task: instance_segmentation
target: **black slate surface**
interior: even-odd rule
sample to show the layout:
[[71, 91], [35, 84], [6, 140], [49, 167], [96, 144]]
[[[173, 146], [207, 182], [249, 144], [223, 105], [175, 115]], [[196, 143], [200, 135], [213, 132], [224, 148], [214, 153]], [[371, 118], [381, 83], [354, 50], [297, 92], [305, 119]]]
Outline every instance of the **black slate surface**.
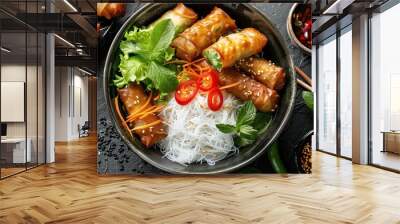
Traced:
[[[137, 156], [133, 151], [128, 148], [115, 129], [113, 125], [105, 103], [105, 99], [103, 94], [102, 71], [105, 57], [111, 41], [111, 37], [115, 35], [118, 27], [136, 10], [141, 6], [135, 2], [128, 5], [126, 15], [113, 23], [106, 36], [99, 41], [99, 54], [97, 104], [98, 130], [98, 156], [97, 158], [99, 174], [164, 174], [166, 173], [147, 163]], [[296, 173], [298, 172], [295, 162], [295, 147], [301, 138], [313, 128], [313, 120], [312, 113], [304, 104], [301, 94], [303, 90], [299, 85], [298, 88], [294, 110], [292, 116], [283, 132], [279, 138], [280, 152], [282, 158], [289, 172]], [[292, 44], [286, 29], [286, 21], [289, 11], [293, 4], [287, 3], [251, 3], [256, 7], [266, 14], [274, 24], [288, 44], [289, 51], [293, 60], [294, 64], [303, 69], [307, 74], [311, 74], [311, 57], [303, 52], [300, 48]], [[258, 160], [237, 172], [257, 172], [270, 173], [272, 170], [267, 160], [266, 156], [261, 156]]]

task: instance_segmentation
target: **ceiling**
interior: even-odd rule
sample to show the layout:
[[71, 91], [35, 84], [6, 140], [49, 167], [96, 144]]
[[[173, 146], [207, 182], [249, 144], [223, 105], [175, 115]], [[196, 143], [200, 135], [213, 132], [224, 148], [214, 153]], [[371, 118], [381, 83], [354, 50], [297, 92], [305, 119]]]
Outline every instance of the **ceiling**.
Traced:
[[[37, 53], [43, 46], [43, 44], [37, 44], [37, 36], [41, 33], [48, 32], [55, 33], [62, 38], [55, 38], [56, 65], [58, 58], [62, 58], [64, 65], [70, 59], [70, 62], [77, 63], [82, 60], [86, 60], [85, 65], [96, 71], [97, 43], [97, 33], [95, 28], [97, 20], [96, 13], [96, 0], [46, 0], [27, 0], [0, 0], [0, 20], [2, 33], [1, 42], [2, 46], [10, 50], [8, 53], [1, 51], [3, 60], [20, 61], [25, 63], [25, 58], [36, 58]], [[86, 56], [81, 60], [67, 58], [74, 56]], [[62, 40], [63, 39], [76, 46], [74, 47]], [[43, 34], [38, 40], [44, 40]], [[69, 56], [67, 57], [56, 57], [58, 56]]]

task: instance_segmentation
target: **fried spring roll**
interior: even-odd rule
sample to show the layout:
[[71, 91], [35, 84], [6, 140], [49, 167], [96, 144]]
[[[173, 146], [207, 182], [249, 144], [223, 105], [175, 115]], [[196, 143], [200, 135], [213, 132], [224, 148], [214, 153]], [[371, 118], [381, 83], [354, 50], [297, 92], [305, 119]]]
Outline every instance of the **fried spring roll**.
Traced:
[[228, 68], [221, 71], [219, 75], [219, 81], [220, 85], [228, 85], [240, 82], [240, 84], [233, 87], [227, 89], [227, 91], [243, 101], [251, 100], [255, 106], [259, 111], [266, 112], [270, 112], [275, 111], [278, 105], [279, 100], [279, 96], [276, 91], [268, 88], [261, 83], [247, 76], [232, 68]]
[[171, 19], [172, 22], [175, 26], [176, 35], [182, 32], [193, 24], [198, 19], [198, 15], [191, 9], [187, 7], [183, 4], [179, 3], [174, 9], [170, 10], [165, 13], [157, 20], [150, 25], [152, 26], [155, 24], [159, 21], [166, 19]]
[[232, 31], [236, 29], [236, 25], [234, 20], [220, 8], [215, 7], [206, 17], [198, 21], [182, 33], [176, 38], [172, 42], [171, 46], [176, 49], [176, 56], [181, 59], [191, 61], [200, 56], [203, 50], [215, 42], [221, 36], [229, 31]]
[[230, 67], [236, 63], [239, 60], [261, 52], [263, 48], [267, 43], [268, 40], [266, 36], [257, 30], [253, 28], [246, 28], [239, 32], [228, 35], [220, 39], [216, 42], [203, 51], [203, 55], [211, 65], [219, 71], [220, 71], [224, 68]]
[[[129, 115], [134, 114], [140, 112], [139, 110], [143, 111], [153, 105], [151, 102], [143, 108], [143, 105], [145, 105], [148, 98], [143, 89], [140, 85], [136, 84], [131, 84], [127, 87], [118, 90], [119, 96], [120, 99]], [[164, 126], [161, 122], [152, 126], [134, 131], [140, 138], [141, 142], [147, 147], [151, 146], [167, 136], [166, 135]], [[149, 114], [142, 118], [137, 119], [133, 123], [134, 128], [153, 123], [161, 119], [153, 114]]]
[[285, 83], [285, 72], [283, 68], [276, 65], [270, 61], [266, 60], [262, 58], [251, 57], [239, 60], [236, 66], [241, 70], [247, 74], [252, 76], [256, 80], [262, 83], [268, 87], [268, 88], [276, 90], [280, 90], [284, 87]]

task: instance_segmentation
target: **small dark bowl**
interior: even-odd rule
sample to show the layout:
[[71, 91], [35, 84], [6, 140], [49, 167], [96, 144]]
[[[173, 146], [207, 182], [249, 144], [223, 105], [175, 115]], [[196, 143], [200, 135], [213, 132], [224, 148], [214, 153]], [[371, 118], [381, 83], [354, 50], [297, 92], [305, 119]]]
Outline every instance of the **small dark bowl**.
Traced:
[[299, 8], [302, 9], [301, 7], [304, 7], [304, 4], [295, 3], [292, 7], [289, 13], [287, 20], [287, 31], [289, 35], [289, 36], [297, 46], [299, 46], [302, 50], [308, 54], [311, 54], [312, 52], [310, 48], [309, 48], [300, 41], [297, 37], [294, 31], [293, 24], [293, 14], [299, 10]]
[[297, 163], [297, 167], [300, 173], [306, 173], [301, 164], [301, 158], [304, 152], [304, 148], [307, 143], [311, 146], [312, 142], [312, 135], [315, 133], [313, 132], [315, 131], [311, 130], [302, 137], [297, 145], [295, 149], [295, 156], [296, 154], [295, 162]]
[[[119, 56], [119, 44], [123, 37], [124, 31], [132, 25], [141, 26], [147, 25], [158, 18], [165, 12], [175, 6], [175, 4], [160, 4], [146, 4], [135, 12], [123, 25], [115, 37], [108, 52], [104, 69], [104, 77], [103, 81], [105, 98], [114, 124], [123, 139], [132, 150], [144, 160], [158, 168], [171, 173], [190, 174], [213, 174], [233, 171], [250, 163], [265, 152], [271, 143], [275, 141], [285, 126], [289, 118], [293, 108], [296, 92], [296, 85], [292, 59], [290, 58], [286, 44], [279, 32], [265, 15], [257, 9], [248, 4], [215, 4], [219, 7], [226, 11], [231, 17], [235, 19], [239, 28], [252, 27], [256, 28], [262, 32], [268, 37], [269, 41], [267, 45], [263, 50], [262, 56], [273, 61], [284, 68], [287, 74], [286, 87], [280, 92], [281, 98], [279, 108], [275, 113], [274, 117], [270, 125], [265, 132], [261, 134], [255, 143], [249, 147], [241, 148], [239, 153], [228, 157], [212, 166], [205, 164], [196, 163], [184, 166], [164, 158], [162, 153], [156, 148], [146, 149], [137, 138], [132, 138], [128, 132], [124, 129], [117, 116], [111, 99], [117, 94], [115, 88], [110, 85], [114, 75], [118, 70]], [[186, 4], [202, 17], [206, 15], [212, 10], [213, 6], [206, 4]]]

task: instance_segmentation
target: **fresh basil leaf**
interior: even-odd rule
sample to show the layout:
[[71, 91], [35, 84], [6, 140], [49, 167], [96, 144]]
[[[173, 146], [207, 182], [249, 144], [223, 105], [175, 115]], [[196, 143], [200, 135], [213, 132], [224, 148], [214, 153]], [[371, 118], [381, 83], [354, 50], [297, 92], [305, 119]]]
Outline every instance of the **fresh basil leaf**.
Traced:
[[264, 131], [269, 125], [272, 119], [272, 114], [270, 113], [260, 112], [256, 112], [256, 116], [251, 125], [254, 129], [256, 129], [259, 133]]
[[236, 131], [236, 127], [232, 125], [228, 124], [216, 124], [217, 129], [218, 128], [220, 132], [228, 134], [233, 133], [237, 132]]
[[251, 101], [247, 101], [243, 106], [242, 105], [238, 111], [237, 118], [237, 122], [236, 126], [239, 127], [242, 125], [252, 123], [256, 116], [256, 109], [254, 105]]
[[169, 69], [157, 63], [152, 61], [149, 66], [147, 73], [147, 77], [153, 82], [155, 88], [159, 90], [162, 93], [167, 93], [171, 92], [175, 90], [178, 84], [178, 80], [177, 80], [175, 71]]
[[314, 106], [314, 104], [313, 93], [309, 91], [303, 91], [302, 94], [302, 96], [306, 105], [309, 109], [313, 110]]
[[251, 126], [249, 125], [241, 125], [239, 129], [239, 135], [240, 137], [252, 140], [254, 140], [258, 137], [257, 136], [258, 131]]

